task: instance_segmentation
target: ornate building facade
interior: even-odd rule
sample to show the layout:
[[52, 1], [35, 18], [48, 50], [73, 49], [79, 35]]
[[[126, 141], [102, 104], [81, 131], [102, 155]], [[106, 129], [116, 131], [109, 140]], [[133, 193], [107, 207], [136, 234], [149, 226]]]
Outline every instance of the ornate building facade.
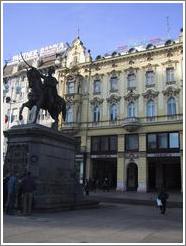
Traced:
[[[164, 44], [158, 45], [148, 44], [144, 49], [132, 48], [125, 52], [114, 52], [110, 55], [98, 56], [94, 61], [78, 36], [65, 51], [56, 53], [45, 68], [55, 64], [56, 70], [56, 76], [59, 82], [58, 93], [66, 99], [67, 105], [67, 114], [65, 123], [61, 119], [59, 127], [63, 132], [72, 135], [80, 141], [79, 152], [76, 156], [76, 165], [81, 181], [87, 178], [95, 179], [101, 184], [106, 176], [109, 180], [111, 187], [116, 190], [133, 190], [145, 192], [158, 189], [163, 186], [170, 190], [182, 191], [183, 161], [183, 143], [182, 138], [183, 130], [183, 45], [182, 32], [177, 40], [167, 40]], [[45, 69], [41, 65], [39, 69]]]

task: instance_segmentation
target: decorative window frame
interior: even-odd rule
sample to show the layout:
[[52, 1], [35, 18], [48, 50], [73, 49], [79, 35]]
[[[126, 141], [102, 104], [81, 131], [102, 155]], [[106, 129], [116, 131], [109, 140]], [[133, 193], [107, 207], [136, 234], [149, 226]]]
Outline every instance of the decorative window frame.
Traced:
[[[91, 78], [92, 78], [92, 92], [94, 95], [99, 94], [101, 94], [102, 90], [102, 84], [103, 74], [99, 74], [98, 73], [94, 74]], [[96, 81], [99, 80], [100, 82], [100, 92], [95, 92], [94, 87], [95, 81]]]
[[[179, 61], [177, 60], [173, 60], [169, 58], [168, 60], [160, 64], [164, 65], [163, 66], [164, 76], [164, 81], [165, 85], [167, 85], [176, 84], [177, 78], [178, 74], [177, 76], [177, 68], [176, 66], [178, 62], [179, 64]], [[174, 70], [174, 80], [172, 81], [167, 81], [167, 79], [166, 72], [168, 68], [173, 68]]]
[[172, 86], [169, 86], [164, 90], [162, 92], [164, 96], [164, 102], [166, 106], [166, 115], [168, 115], [167, 108], [167, 103], [170, 97], [174, 97], [176, 102], [176, 114], [179, 114], [179, 94], [181, 90], [180, 88], [176, 88]]
[[133, 102], [137, 100], [139, 98], [140, 94], [135, 93], [132, 89], [130, 92], [129, 91], [125, 97], [124, 95], [124, 99], [129, 102]]
[[152, 89], [148, 89], [146, 92], [142, 93], [142, 94], [145, 100], [146, 99], [148, 102], [151, 98], [153, 100], [157, 99], [157, 98], [159, 94], [159, 92]]

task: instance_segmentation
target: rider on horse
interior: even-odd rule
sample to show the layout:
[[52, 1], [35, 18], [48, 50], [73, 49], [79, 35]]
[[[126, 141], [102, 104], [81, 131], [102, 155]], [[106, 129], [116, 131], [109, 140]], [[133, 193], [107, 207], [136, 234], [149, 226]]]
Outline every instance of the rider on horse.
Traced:
[[56, 86], [58, 83], [57, 79], [51, 75], [55, 72], [55, 70], [52, 66], [48, 71], [48, 75], [46, 76], [40, 73], [41, 78], [45, 79], [44, 80], [44, 92], [48, 97], [50, 104], [52, 104], [56, 103], [57, 94], [57, 90]]

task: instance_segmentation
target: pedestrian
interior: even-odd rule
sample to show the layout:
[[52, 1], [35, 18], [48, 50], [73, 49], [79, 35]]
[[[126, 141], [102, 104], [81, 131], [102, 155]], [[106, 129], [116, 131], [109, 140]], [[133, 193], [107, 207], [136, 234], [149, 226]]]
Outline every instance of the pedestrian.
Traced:
[[9, 172], [3, 179], [3, 206], [4, 210], [6, 207], [8, 196], [8, 181], [10, 176]]
[[22, 184], [23, 200], [23, 214], [26, 215], [31, 215], [32, 210], [33, 198], [33, 192], [35, 191], [36, 187], [35, 182], [29, 171], [23, 179]]
[[161, 214], [165, 214], [166, 209], [166, 205], [168, 197], [169, 197], [168, 193], [166, 193], [164, 188], [161, 188], [161, 189], [158, 195], [158, 198], [161, 202], [159, 206], [160, 208]]
[[103, 182], [103, 191], [105, 191], [109, 192], [109, 187], [110, 189], [109, 185], [109, 181], [107, 177], [106, 176]]
[[16, 198], [16, 185], [17, 179], [15, 174], [13, 173], [15, 172], [11, 172], [10, 176], [7, 183], [7, 194], [8, 194], [6, 206], [6, 213], [10, 215], [13, 215], [14, 213], [15, 204]]
[[17, 210], [20, 215], [23, 211], [23, 185], [22, 181], [23, 183], [23, 177], [25, 176], [21, 176], [18, 180], [17, 185]]
[[89, 180], [87, 179], [85, 179], [85, 183], [84, 188], [86, 196], [89, 196], [89, 187], [90, 189], [89, 184]]

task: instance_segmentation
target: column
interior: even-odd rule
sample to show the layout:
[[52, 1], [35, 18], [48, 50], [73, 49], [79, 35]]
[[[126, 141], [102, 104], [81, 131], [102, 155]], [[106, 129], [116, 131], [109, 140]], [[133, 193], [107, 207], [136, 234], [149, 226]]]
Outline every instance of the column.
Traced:
[[147, 190], [147, 160], [145, 154], [146, 156], [146, 134], [142, 133], [144, 134], [139, 134], [139, 153], [138, 170], [138, 191], [142, 192], [146, 192]]
[[124, 135], [119, 135], [118, 138], [118, 147], [117, 164], [117, 190], [120, 191], [126, 190], [126, 188], [124, 176], [125, 176], [124, 171]]
[[147, 170], [146, 159], [145, 157], [141, 157], [139, 158], [138, 169], [138, 187], [137, 191], [142, 192], [146, 192], [147, 190]]
[[[180, 162], [181, 176], [181, 192], [183, 192], [183, 172], [184, 174], [185, 173], [185, 169], [183, 166], [183, 133], [184, 132], [180, 131]], [[184, 169], [184, 173], [183, 171], [183, 167]]]

